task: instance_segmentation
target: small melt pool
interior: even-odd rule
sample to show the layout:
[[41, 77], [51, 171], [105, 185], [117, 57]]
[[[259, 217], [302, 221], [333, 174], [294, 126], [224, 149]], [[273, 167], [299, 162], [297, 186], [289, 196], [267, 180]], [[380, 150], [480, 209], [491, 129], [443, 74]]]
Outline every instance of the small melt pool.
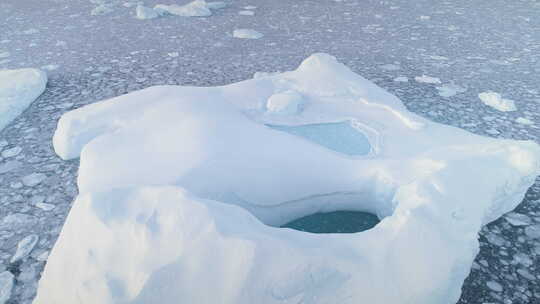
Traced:
[[353, 156], [367, 155], [371, 151], [371, 146], [366, 136], [351, 126], [349, 121], [343, 121], [345, 122], [332, 123], [310, 124], [297, 126], [267, 125], [267, 126], [276, 130], [286, 132], [290, 134], [302, 137], [310, 141], [325, 147], [334, 151]]

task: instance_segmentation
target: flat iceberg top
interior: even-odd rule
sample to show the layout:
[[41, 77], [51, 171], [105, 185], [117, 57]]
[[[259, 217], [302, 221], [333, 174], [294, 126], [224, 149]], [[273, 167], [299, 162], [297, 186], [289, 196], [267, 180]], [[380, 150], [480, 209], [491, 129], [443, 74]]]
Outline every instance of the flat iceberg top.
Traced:
[[[187, 303], [455, 303], [478, 249], [478, 236], [481, 226], [515, 208], [540, 172], [540, 147], [532, 141], [517, 141], [486, 138], [453, 127], [437, 124], [408, 112], [399, 99], [356, 74], [328, 54], [315, 54], [303, 61], [296, 71], [266, 75], [226, 86], [205, 88], [169, 86], [153, 87], [80, 108], [62, 115], [53, 140], [56, 153], [64, 159], [80, 157], [78, 184], [80, 191], [46, 266], [35, 303], [173, 303], [180, 298]], [[276, 227], [314, 212], [363, 211], [376, 214], [383, 220], [372, 229], [355, 234], [311, 234]], [[346, 153], [344, 142], [366, 150], [359, 154]], [[346, 121], [350, 128], [335, 128]], [[350, 138], [351, 128], [360, 133]]]
[[46, 73], [37, 69], [31, 69], [6, 70], [0, 70], [0, 131], [19, 115], [38, 97], [42, 94], [45, 89], [47, 81]]

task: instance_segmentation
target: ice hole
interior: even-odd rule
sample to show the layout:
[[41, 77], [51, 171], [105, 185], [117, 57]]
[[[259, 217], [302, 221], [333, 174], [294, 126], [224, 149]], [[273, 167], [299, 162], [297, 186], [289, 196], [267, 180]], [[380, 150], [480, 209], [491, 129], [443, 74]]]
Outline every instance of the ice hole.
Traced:
[[316, 213], [299, 218], [289, 222], [281, 226], [283, 228], [289, 228], [301, 231], [315, 233], [354, 233], [364, 231], [372, 228], [380, 222], [379, 218], [375, 215], [367, 212], [353, 211], [336, 211], [332, 212]]

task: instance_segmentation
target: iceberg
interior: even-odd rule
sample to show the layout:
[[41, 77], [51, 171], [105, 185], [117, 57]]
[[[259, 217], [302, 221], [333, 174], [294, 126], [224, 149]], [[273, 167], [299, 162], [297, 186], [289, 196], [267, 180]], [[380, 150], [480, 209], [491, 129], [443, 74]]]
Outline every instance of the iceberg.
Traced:
[[[304, 60], [296, 70], [252, 79], [220, 87], [156, 86], [66, 112], [60, 119], [53, 140], [55, 151], [63, 159], [81, 158], [78, 179], [79, 193], [46, 265], [34, 303], [177, 303], [180, 298], [183, 303], [336, 303], [409, 304], [456, 303], [479, 247], [478, 236], [481, 227], [517, 207], [540, 171], [540, 147], [534, 142], [488, 138], [427, 120], [408, 111], [398, 98], [358, 75], [327, 54], [315, 54]], [[349, 210], [374, 214], [382, 221], [363, 232], [317, 234], [279, 227], [307, 215]], [[266, 106], [270, 97], [287, 92], [302, 96], [302, 108], [278, 116]], [[357, 143], [362, 151], [353, 153]]]
[[27, 69], [5, 70], [0, 70], [0, 131], [18, 116], [38, 97], [42, 94], [46, 87], [47, 81], [47, 76], [45, 72], [37, 69], [25, 68]]

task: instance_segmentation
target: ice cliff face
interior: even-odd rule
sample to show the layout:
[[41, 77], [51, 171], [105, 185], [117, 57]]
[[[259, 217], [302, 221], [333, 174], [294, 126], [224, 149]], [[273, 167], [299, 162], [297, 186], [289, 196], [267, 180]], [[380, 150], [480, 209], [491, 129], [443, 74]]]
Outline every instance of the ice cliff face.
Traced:
[[[80, 157], [79, 194], [43, 273], [35, 303], [175, 303], [180, 299], [186, 303], [454, 303], [478, 249], [477, 233], [482, 226], [517, 206], [540, 171], [540, 147], [533, 142], [492, 139], [431, 122], [407, 111], [399, 99], [356, 74], [327, 54], [316, 54], [306, 59], [296, 71], [269, 75], [226, 86], [207, 88], [164, 86], [150, 88], [70, 111], [61, 118], [53, 141], [56, 152], [64, 159]], [[337, 210], [371, 211], [384, 219], [374, 229], [354, 234], [312, 234], [272, 227], [314, 212]], [[368, 148], [363, 155], [352, 155], [270, 126], [333, 125], [344, 122], [368, 139]]]

